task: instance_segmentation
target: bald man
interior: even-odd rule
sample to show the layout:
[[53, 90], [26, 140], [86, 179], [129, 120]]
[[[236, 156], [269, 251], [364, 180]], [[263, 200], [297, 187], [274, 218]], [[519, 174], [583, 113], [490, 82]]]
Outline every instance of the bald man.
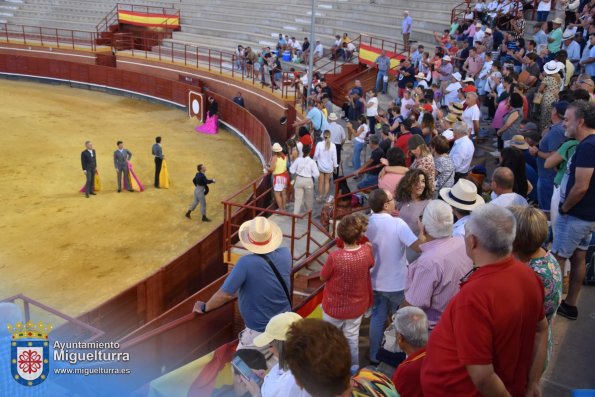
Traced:
[[500, 206], [505, 207], [516, 205], [524, 206], [528, 205], [527, 200], [522, 196], [514, 192], [513, 193], [514, 179], [514, 175], [511, 169], [507, 167], [498, 167], [493, 172], [491, 185], [493, 193], [497, 196], [490, 203]]

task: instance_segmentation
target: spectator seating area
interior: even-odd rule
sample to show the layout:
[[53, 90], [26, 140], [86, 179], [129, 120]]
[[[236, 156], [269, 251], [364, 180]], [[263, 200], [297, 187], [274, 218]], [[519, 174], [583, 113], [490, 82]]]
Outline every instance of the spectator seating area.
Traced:
[[[181, 10], [181, 31], [175, 32], [171, 41], [182, 44], [192, 44], [207, 48], [232, 51], [240, 44], [259, 48], [263, 46], [275, 47], [278, 33], [294, 36], [301, 42], [310, 32], [311, 3], [297, 0], [287, 0], [272, 3], [259, 0], [244, 0], [231, 2], [222, 0], [183, 0], [178, 3], [131, 0], [125, 3], [163, 7], [175, 7]], [[368, 0], [328, 0], [317, 2], [316, 36], [327, 50], [332, 44], [335, 35], [347, 32], [352, 38], [363, 33], [401, 43], [401, 24], [404, 11], [409, 11], [413, 19], [413, 32], [411, 39], [430, 47], [434, 46], [433, 31], [441, 31], [449, 26], [451, 9], [458, 3], [453, 0], [439, 2], [427, 0], [417, 2], [415, 7], [405, 0], [377, 0], [372, 3]], [[94, 31], [97, 25], [116, 4], [114, 0], [91, 1], [87, 0], [1, 0], [0, 5], [0, 23], [6, 23], [78, 30]]]

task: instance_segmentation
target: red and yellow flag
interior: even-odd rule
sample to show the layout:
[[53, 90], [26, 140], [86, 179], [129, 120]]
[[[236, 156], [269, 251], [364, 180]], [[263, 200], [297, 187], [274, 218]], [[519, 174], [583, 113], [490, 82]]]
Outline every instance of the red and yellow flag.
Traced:
[[180, 25], [180, 19], [178, 15], [174, 15], [150, 13], [135, 12], [131, 11], [118, 10], [118, 17], [119, 23], [139, 26], [152, 27], [165, 27], [169, 29], [177, 29]]
[[[382, 49], [363, 44], [361, 44], [359, 48], [359, 61], [370, 66], [375, 66], [376, 59], [380, 56]], [[406, 58], [402, 55], [389, 51], [385, 51], [387, 56], [391, 59], [390, 68], [390, 73], [394, 75], [398, 71], [394, 68], [399, 65], [401, 61]]]

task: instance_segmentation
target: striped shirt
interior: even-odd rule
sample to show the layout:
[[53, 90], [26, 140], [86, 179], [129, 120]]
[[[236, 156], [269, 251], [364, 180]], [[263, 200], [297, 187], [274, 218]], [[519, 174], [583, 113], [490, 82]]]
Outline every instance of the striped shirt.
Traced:
[[459, 290], [459, 281], [466, 273], [472, 269], [472, 260], [467, 256], [463, 237], [448, 237], [431, 241], [421, 245], [422, 254], [419, 258], [408, 266], [407, 279], [405, 290], [405, 298], [407, 302], [424, 310], [427, 314], [430, 329], [436, 325], [443, 311], [451, 299]]

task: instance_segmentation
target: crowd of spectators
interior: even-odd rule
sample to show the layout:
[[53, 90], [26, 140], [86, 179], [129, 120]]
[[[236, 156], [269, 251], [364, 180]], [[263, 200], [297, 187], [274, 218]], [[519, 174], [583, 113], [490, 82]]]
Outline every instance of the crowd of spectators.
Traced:
[[[533, 39], [525, 41], [524, 15], [531, 4], [481, 0], [442, 34], [435, 33], [437, 45], [432, 55], [419, 45], [400, 65], [395, 97], [386, 110], [379, 104], [378, 92], [387, 92], [385, 70], [379, 70], [375, 88], [366, 92], [357, 80], [344, 99], [333, 98], [329, 86], [318, 76], [307, 104], [307, 118], [295, 124], [296, 132], [283, 150], [282, 158], [295, 182], [297, 215], [305, 196], [306, 209], [311, 209], [313, 200], [326, 201], [333, 192], [328, 181], [339, 176], [341, 162], [350, 161], [360, 193], [365, 195], [371, 215], [345, 215], [337, 225], [338, 249], [331, 251], [319, 277], [326, 283], [322, 303], [322, 320], [291, 318], [282, 335], [277, 333], [269, 349], [280, 362], [275, 370], [291, 377], [280, 395], [291, 395], [289, 388], [313, 396], [382, 395], [420, 396], [449, 395], [539, 395], [541, 376], [552, 356], [553, 324], [557, 314], [574, 321], [578, 318], [577, 302], [585, 272], [586, 255], [595, 226], [595, 82], [595, 1], [562, 1], [563, 18], [543, 0], [538, 3]], [[289, 310], [279, 288], [275, 288], [277, 306], [256, 323], [246, 322], [251, 338], [264, 331], [264, 317], [272, 328], [278, 314]], [[370, 317], [368, 357], [360, 357], [360, 327], [365, 318]], [[478, 147], [492, 147], [483, 161], [498, 163], [491, 175], [477, 161]], [[244, 286], [227, 281], [218, 294], [226, 297]], [[256, 273], [269, 272], [268, 281], [276, 284], [264, 261], [258, 260]], [[344, 43], [339, 36], [331, 54], [339, 57]], [[351, 160], [341, 156], [348, 144], [352, 149]], [[240, 309], [246, 306], [247, 293], [240, 293]], [[358, 393], [359, 388], [377, 390], [372, 394]], [[252, 386], [252, 395], [268, 390]], [[343, 109], [340, 115], [332, 105], [332, 100]], [[376, 63], [387, 66], [382, 53]], [[373, 366], [360, 369], [362, 361]]]

